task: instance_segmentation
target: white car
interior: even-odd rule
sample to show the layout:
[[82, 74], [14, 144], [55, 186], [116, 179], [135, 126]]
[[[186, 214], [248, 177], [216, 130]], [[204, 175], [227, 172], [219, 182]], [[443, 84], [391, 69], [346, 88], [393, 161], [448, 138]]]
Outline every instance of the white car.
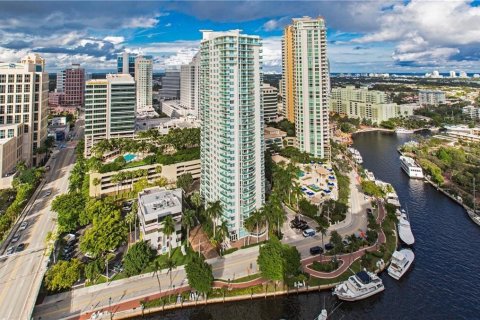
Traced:
[[12, 243], [16, 243], [20, 238], [20, 235], [14, 235], [11, 241]]
[[26, 229], [28, 225], [28, 223], [29, 222], [25, 221], [23, 222], [22, 222], [19, 228], [20, 231], [22, 231]]
[[52, 193], [49, 189], [45, 194], [46, 197], [50, 196]]
[[14, 251], [15, 248], [12, 246], [10, 247], [6, 250], [6, 254], [9, 255], [11, 255]]

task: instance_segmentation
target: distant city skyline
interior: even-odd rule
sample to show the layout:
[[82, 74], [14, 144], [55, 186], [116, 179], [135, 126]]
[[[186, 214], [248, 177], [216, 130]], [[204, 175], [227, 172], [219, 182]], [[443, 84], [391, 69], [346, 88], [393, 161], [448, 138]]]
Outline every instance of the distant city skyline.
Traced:
[[336, 73], [394, 72], [423, 73], [438, 70], [445, 73], [453, 70], [471, 73], [479, 72], [480, 53], [477, 49], [480, 44], [480, 1], [463, 0], [455, 1], [398, 1], [381, 0], [377, 1], [310, 1], [302, 3], [295, 1], [228, 1], [132, 2], [71, 2], [62, 3], [46, 1], [32, 2], [15, 2], [3, 1], [0, 16], [0, 62], [18, 61], [26, 54], [32, 52], [40, 53], [46, 60], [48, 72], [55, 72], [78, 62], [90, 72], [114, 72], [116, 68], [116, 56], [123, 51], [138, 52], [154, 56], [154, 72], [163, 71], [167, 65], [187, 64], [198, 50], [201, 37], [201, 29], [221, 30], [242, 29], [244, 34], [259, 35], [263, 40], [264, 73], [281, 73], [281, 39], [283, 28], [292, 18], [307, 15], [325, 17], [331, 72]]

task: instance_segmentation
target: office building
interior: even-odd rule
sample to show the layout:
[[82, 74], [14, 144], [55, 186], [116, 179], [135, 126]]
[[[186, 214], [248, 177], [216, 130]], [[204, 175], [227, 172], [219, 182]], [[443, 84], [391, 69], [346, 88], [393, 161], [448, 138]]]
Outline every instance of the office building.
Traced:
[[283, 91], [285, 96], [283, 100], [286, 116], [289, 121], [294, 120], [299, 150], [320, 158], [327, 158], [330, 152], [329, 135], [329, 122], [328, 115], [329, 105], [328, 100], [330, 83], [329, 76], [329, 68], [326, 50], [326, 26], [323, 18], [316, 18], [305, 17], [292, 20], [292, 24], [285, 28], [282, 46]]
[[79, 64], [72, 64], [72, 68], [68, 68], [63, 71], [64, 76], [63, 91], [65, 94], [63, 100], [63, 106], [82, 107], [84, 103], [85, 77], [85, 69], [81, 68]]
[[173, 67], [166, 70], [165, 76], [162, 77], [162, 87], [159, 92], [160, 99], [168, 100], [172, 99], [176, 99], [176, 100], [180, 99], [180, 71], [177, 67]]
[[[170, 250], [180, 246], [182, 238], [181, 225], [183, 206], [183, 193], [182, 189], [166, 190], [165, 188], [155, 187], [141, 191], [138, 195], [138, 216], [140, 224], [140, 228], [141, 238], [160, 254], [165, 254]], [[169, 235], [163, 233], [164, 223], [166, 217], [171, 216], [175, 225], [173, 234]]]
[[277, 119], [278, 99], [278, 89], [268, 84], [264, 83], [262, 87], [262, 101], [264, 116], [264, 122], [267, 123], [275, 121]]
[[135, 57], [135, 71], [136, 93], [136, 111], [140, 114], [146, 112], [150, 112], [154, 111], [153, 107], [152, 96], [153, 66], [153, 61], [150, 57], [140, 56]]
[[[7, 129], [0, 129], [0, 131], [5, 130], [6, 134], [5, 138], [17, 137], [22, 136], [22, 155], [18, 157], [28, 165], [38, 165], [43, 159], [45, 155], [36, 153], [36, 149], [41, 147], [44, 143], [47, 136], [47, 123], [48, 89], [49, 79], [48, 74], [45, 70], [45, 60], [37, 54], [30, 54], [22, 59], [20, 63], [0, 63], [0, 127], [7, 126]], [[14, 128], [9, 126], [19, 124], [23, 125]]]
[[261, 96], [262, 80], [261, 71], [262, 63], [261, 59], [262, 45], [259, 36], [242, 35], [238, 29], [224, 32], [204, 31], [200, 51], [200, 87], [201, 151], [201, 193], [206, 203], [220, 201], [222, 208], [222, 220], [227, 222], [231, 241], [246, 237], [248, 233], [244, 226], [245, 219], [262, 206], [265, 200], [264, 155], [264, 126]]
[[85, 99], [85, 155], [90, 156], [92, 147], [99, 141], [106, 139], [123, 138], [133, 138], [135, 126], [135, 109], [136, 99], [135, 82], [132, 76], [128, 74], [110, 74], [104, 79], [90, 80], [86, 82]]
[[65, 75], [64, 70], [57, 72], [56, 77], [56, 92], [63, 93], [64, 91], [64, 87]]
[[369, 120], [374, 124], [379, 124], [392, 118], [403, 116], [409, 116], [413, 115], [413, 111], [416, 106], [414, 105], [399, 105], [389, 102], [386, 93], [374, 90], [370, 90], [366, 87], [356, 88], [353, 86], [347, 86], [344, 88], [333, 88], [331, 92], [330, 105], [330, 111], [352, 118], [358, 118], [362, 120]]
[[129, 74], [133, 77], [135, 77], [135, 62], [136, 54], [126, 52], [122, 52], [124, 53], [118, 55], [117, 58], [117, 73], [120, 74]]
[[420, 90], [419, 93], [419, 104], [425, 106], [436, 106], [440, 104], [442, 104], [446, 102], [445, 94], [443, 91], [433, 90]]
[[199, 95], [198, 91], [199, 85], [199, 76], [200, 56], [198, 52], [192, 60], [188, 65], [182, 65], [180, 75], [180, 104], [187, 109], [191, 109], [193, 111], [191, 113], [198, 118], [199, 100]]

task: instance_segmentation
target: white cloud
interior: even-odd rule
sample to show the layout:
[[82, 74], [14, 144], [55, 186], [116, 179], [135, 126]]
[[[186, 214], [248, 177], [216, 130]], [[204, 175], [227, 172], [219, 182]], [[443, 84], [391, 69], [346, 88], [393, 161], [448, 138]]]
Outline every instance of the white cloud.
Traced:
[[472, 1], [467, 0], [449, 1], [429, 1], [413, 0], [407, 3], [396, 4], [391, 10], [386, 12], [379, 18], [380, 24], [380, 30], [361, 37], [353, 41], [360, 43], [383, 42], [388, 41], [399, 42], [392, 56], [394, 60], [401, 63], [409, 61], [418, 65], [427, 64], [446, 64], [452, 59], [461, 60], [467, 58], [472, 60], [472, 55], [468, 56], [462, 52], [461, 46], [467, 51], [472, 51], [467, 47], [480, 45], [480, 8], [471, 6]]
[[110, 42], [116, 45], [119, 44], [123, 43], [125, 40], [126, 39], [122, 36], [107, 36], [102, 40]]
[[158, 23], [159, 21], [158, 16], [154, 17], [137, 17], [129, 19], [126, 19], [122, 26], [124, 28], [151, 28], [155, 27]]
[[290, 19], [287, 17], [283, 17], [279, 19], [272, 19], [263, 24], [263, 30], [268, 31], [266, 32], [272, 31], [283, 28], [288, 22]]

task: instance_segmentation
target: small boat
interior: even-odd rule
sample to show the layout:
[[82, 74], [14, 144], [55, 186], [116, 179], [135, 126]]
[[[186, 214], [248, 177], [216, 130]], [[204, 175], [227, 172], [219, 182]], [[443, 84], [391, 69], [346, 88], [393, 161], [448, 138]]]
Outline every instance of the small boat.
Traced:
[[359, 151], [351, 147], [349, 147], [348, 150], [352, 155], [353, 158], [356, 163], [361, 164], [363, 163], [363, 159]]
[[410, 223], [405, 213], [402, 213], [399, 219], [399, 221], [397, 225], [398, 229], [399, 237], [405, 244], [409, 245], [413, 245], [415, 241], [411, 228]]
[[422, 168], [416, 164], [413, 158], [408, 157], [404, 156], [400, 156], [401, 167], [403, 170], [410, 178], [414, 178], [423, 179], [424, 177]]
[[361, 271], [356, 274], [350, 277], [345, 281], [337, 285], [334, 289], [333, 294], [336, 295], [340, 299], [346, 301], [356, 301], [364, 299], [374, 295], [383, 291], [384, 287], [382, 280], [374, 273], [366, 271]]
[[400, 127], [395, 130], [396, 135], [397, 134], [410, 134], [414, 133], [414, 130], [407, 129], [405, 128]]
[[321, 313], [313, 320], [327, 320], [328, 316], [327, 310], [326, 309], [322, 309]]
[[406, 272], [410, 267], [414, 260], [415, 256], [411, 249], [402, 249], [402, 250], [394, 252], [392, 256], [392, 260], [390, 265], [388, 269], [388, 273], [393, 279], [399, 280]]

